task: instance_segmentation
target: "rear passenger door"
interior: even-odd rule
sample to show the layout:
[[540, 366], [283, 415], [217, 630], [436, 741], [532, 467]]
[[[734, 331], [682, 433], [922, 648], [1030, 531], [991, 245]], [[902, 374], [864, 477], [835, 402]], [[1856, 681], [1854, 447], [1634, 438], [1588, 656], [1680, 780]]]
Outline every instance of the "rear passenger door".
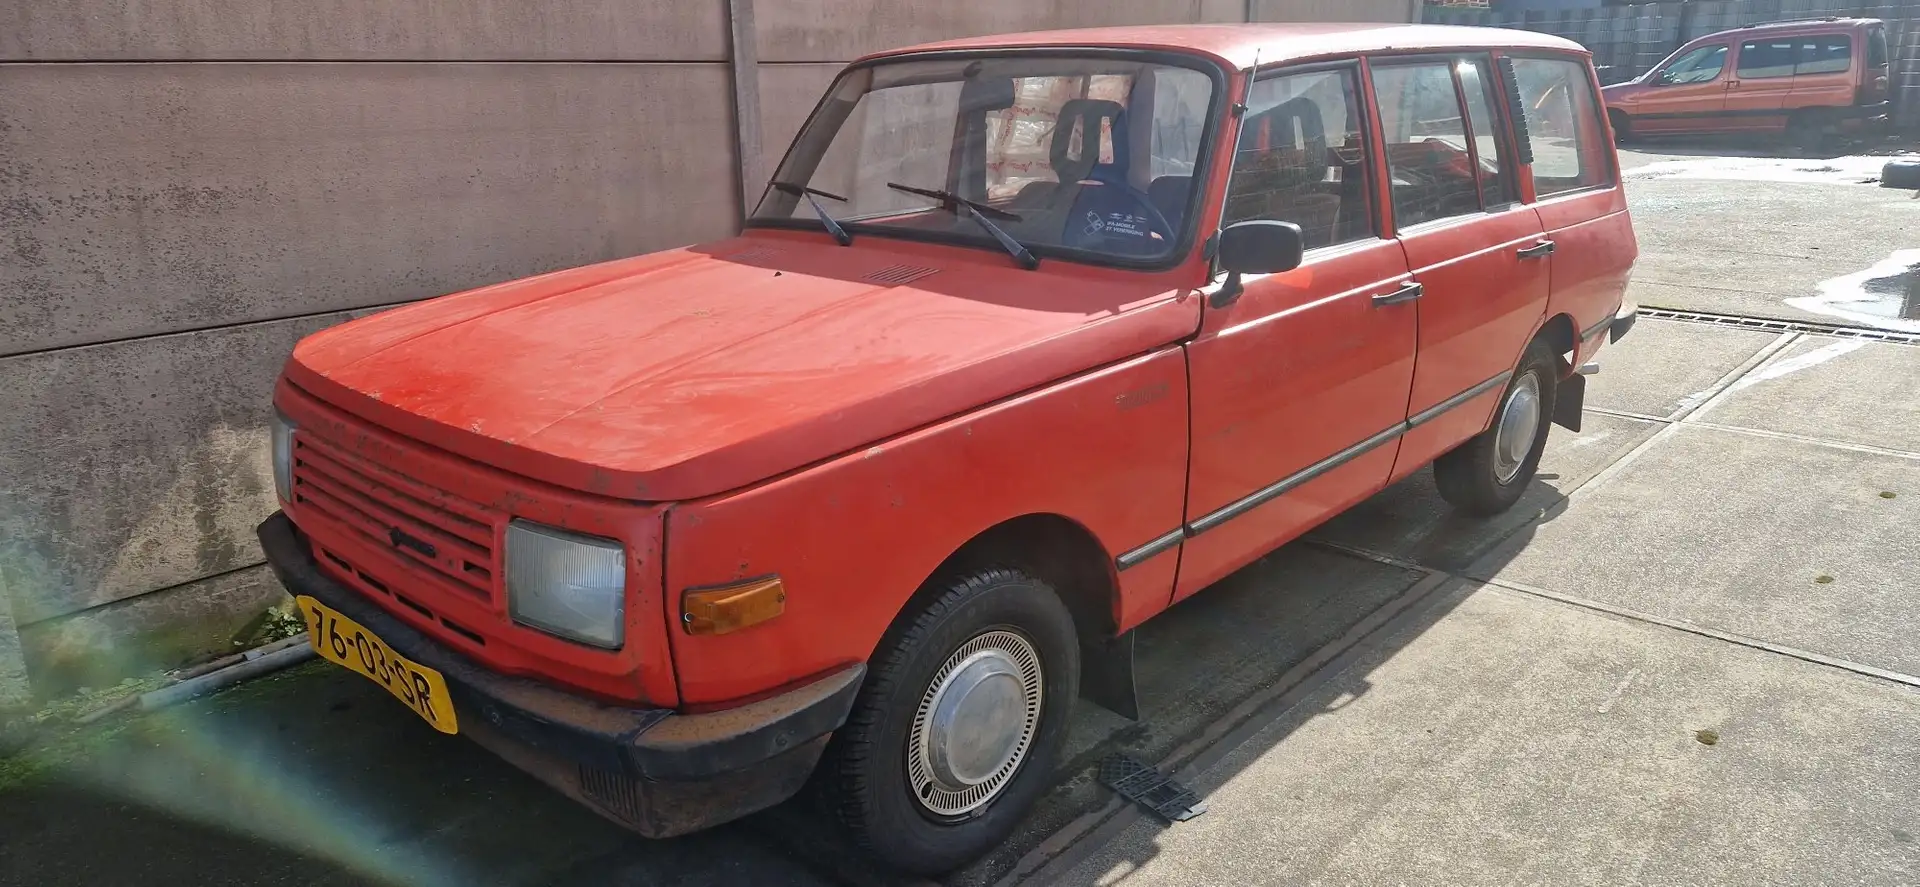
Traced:
[[1377, 153], [1370, 140], [1359, 63], [1351, 62], [1283, 70], [1262, 76], [1251, 86], [1241, 118], [1221, 226], [1258, 218], [1299, 224], [1307, 246], [1302, 266], [1284, 273], [1245, 277], [1239, 298], [1207, 305], [1199, 335], [1189, 344], [1191, 462], [1187, 519], [1191, 537], [1183, 549], [1175, 598], [1185, 597], [1383, 487], [1392, 468], [1413, 372], [1418, 306], [1404, 298], [1410, 290], [1404, 255], [1395, 240], [1382, 235], [1373, 199]]
[[1546, 315], [1568, 314], [1573, 320], [1577, 345], [1570, 363], [1577, 367], [1600, 347], [1611, 319], [1623, 303], [1637, 248], [1618, 174], [1616, 154], [1605, 133], [1597, 85], [1585, 58], [1558, 56], [1502, 58], [1500, 65], [1511, 69], [1521, 114], [1516, 131], [1524, 146], [1523, 182], [1530, 187], [1547, 239], [1556, 245], [1550, 258], [1551, 292]]
[[1394, 226], [1420, 293], [1418, 300], [1418, 350], [1408, 406], [1408, 429], [1392, 474], [1397, 480], [1487, 428], [1503, 386], [1544, 311], [1549, 292], [1548, 255], [1554, 247], [1545, 241], [1539, 215], [1519, 197], [1511, 148], [1500, 113], [1489, 54], [1371, 59], [1371, 76], [1390, 179], [1389, 193]]
[[1734, 77], [1727, 84], [1726, 99], [1723, 112], [1730, 128], [1745, 130], [1775, 130], [1783, 128], [1786, 120], [1784, 107], [1788, 95], [1793, 90], [1797, 37], [1765, 37], [1740, 42], [1736, 56]]

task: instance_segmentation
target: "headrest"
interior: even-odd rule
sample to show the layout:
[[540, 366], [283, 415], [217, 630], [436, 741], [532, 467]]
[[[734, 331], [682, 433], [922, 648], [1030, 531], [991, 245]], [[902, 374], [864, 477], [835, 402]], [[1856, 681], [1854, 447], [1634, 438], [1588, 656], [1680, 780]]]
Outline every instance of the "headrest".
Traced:
[[[1112, 121], [1111, 141], [1114, 160], [1111, 166], [1125, 170], [1127, 141], [1123, 129], [1124, 106], [1112, 100], [1074, 99], [1061, 104], [1050, 147], [1050, 162], [1058, 180], [1063, 183], [1077, 182], [1088, 178], [1100, 162], [1103, 121]], [[1077, 157], [1072, 139], [1077, 130], [1082, 136]]]

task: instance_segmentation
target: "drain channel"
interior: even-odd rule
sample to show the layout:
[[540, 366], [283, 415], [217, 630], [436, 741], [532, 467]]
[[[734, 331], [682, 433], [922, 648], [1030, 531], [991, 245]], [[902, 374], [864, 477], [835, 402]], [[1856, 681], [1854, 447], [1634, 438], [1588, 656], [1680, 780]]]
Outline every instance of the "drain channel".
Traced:
[[1907, 345], [1920, 345], [1920, 334], [1886, 330], [1735, 315], [1670, 309], [1643, 306], [1639, 310], [1640, 317], [1709, 324], [1776, 332], [1799, 332], [1832, 337], [1872, 340]]

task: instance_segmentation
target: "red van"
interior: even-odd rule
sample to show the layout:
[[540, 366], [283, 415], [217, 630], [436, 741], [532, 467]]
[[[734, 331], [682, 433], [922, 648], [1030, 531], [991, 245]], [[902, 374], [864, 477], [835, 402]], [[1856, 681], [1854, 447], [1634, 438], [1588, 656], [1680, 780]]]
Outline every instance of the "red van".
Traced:
[[1443, 496], [1471, 515], [1507, 509], [1533, 477], [1551, 421], [1578, 430], [1586, 362], [1636, 319], [1622, 299], [1637, 249], [1589, 56], [1574, 42], [1527, 32], [1401, 24], [1127, 27], [980, 38], [880, 53], [847, 67], [802, 128], [741, 236], [487, 287], [354, 320], [300, 342], [277, 385], [273, 458], [282, 512], [259, 529], [268, 558], [301, 605], [320, 654], [383, 685], [438, 731], [467, 735], [604, 815], [652, 837], [680, 834], [778, 803], [813, 778], [858, 840], [893, 866], [946, 871], [998, 843], [1050, 782], [1077, 696], [1135, 717], [1131, 642], [1142, 622], [1410, 473], [1432, 464]]
[[1755, 25], [1708, 35], [1689, 42], [1641, 77], [1602, 89], [1608, 113], [1617, 137], [1720, 133], [1784, 134], [1798, 146], [1817, 149], [1830, 133], [1885, 128], [1889, 111], [1890, 55], [1884, 22], [1875, 19], [1826, 18]]

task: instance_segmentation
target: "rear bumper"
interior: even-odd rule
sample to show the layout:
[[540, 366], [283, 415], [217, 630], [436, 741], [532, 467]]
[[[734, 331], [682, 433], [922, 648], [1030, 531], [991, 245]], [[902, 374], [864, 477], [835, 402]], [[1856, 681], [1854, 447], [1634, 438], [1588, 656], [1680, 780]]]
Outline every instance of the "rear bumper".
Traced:
[[1637, 322], [1638, 316], [1637, 305], [1622, 305], [1608, 325], [1609, 341], [1616, 343], [1626, 336]]
[[291, 593], [312, 596], [365, 626], [394, 650], [444, 675], [462, 732], [505, 759], [611, 819], [650, 837], [667, 837], [722, 823], [776, 804], [797, 792], [813, 769], [832, 731], [844, 723], [864, 676], [864, 665], [856, 664], [786, 693], [723, 711], [699, 714], [609, 705], [534, 681], [491, 672], [421, 634], [361, 595], [321, 573], [297, 527], [283, 514], [276, 514], [258, 527], [259, 538], [273, 572]]

